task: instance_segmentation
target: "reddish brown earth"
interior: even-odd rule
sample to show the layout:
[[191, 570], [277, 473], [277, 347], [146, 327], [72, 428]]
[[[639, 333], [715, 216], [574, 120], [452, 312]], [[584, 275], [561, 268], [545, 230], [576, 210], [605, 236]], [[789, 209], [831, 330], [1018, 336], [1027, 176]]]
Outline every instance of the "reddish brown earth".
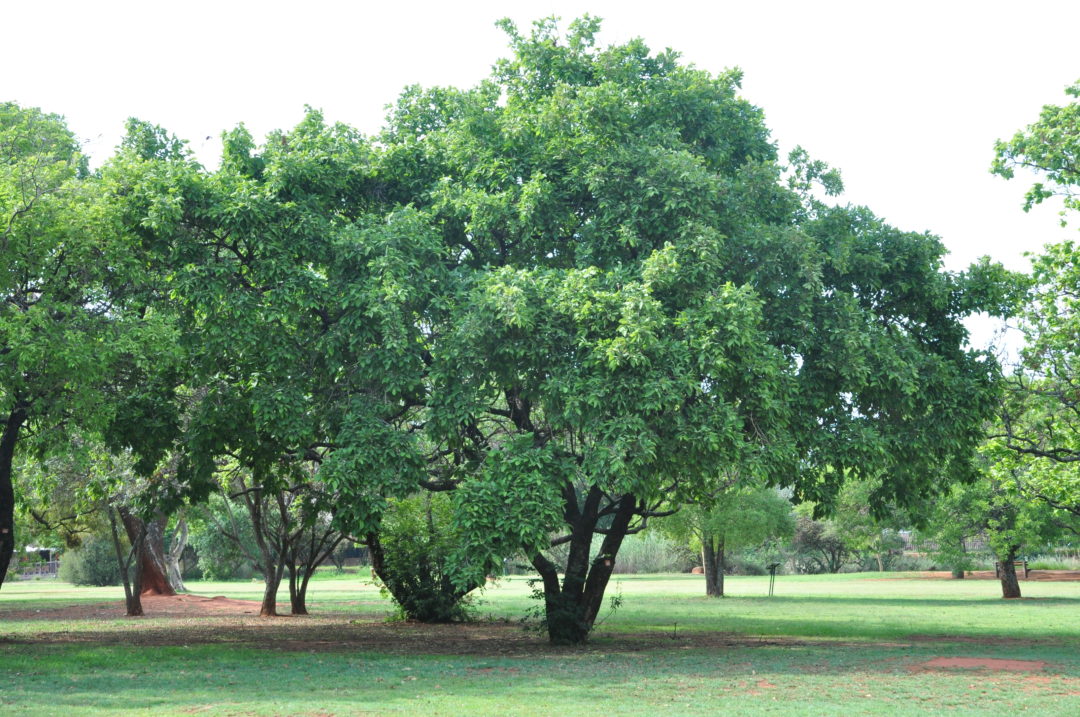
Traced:
[[[1059, 581], [1080, 581], [1080, 571], [1066, 570], [1030, 570], [1027, 578], [1023, 578], [1022, 571], [1018, 571], [1018, 578], [1022, 581], [1054, 582]], [[998, 579], [993, 570], [989, 571], [970, 571], [966, 573], [965, 579]], [[921, 577], [927, 579], [953, 579], [950, 571], [928, 571], [921, 573]]]
[[911, 669], [915, 671], [924, 671], [956, 668], [963, 669], [981, 669], [995, 671], [1020, 672], [1030, 672], [1043, 670], [1047, 663], [1039, 661], [987, 658], [963, 657], [937, 657], [925, 662], [913, 665]]

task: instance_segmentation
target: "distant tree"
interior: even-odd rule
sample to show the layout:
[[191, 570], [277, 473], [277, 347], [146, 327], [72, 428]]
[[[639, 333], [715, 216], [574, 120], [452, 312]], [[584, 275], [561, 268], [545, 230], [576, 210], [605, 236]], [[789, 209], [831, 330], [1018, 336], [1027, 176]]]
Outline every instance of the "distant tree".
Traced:
[[828, 520], [815, 520], [812, 516], [812, 508], [801, 506], [797, 516], [792, 546], [798, 568], [805, 572], [814, 573], [838, 573], [852, 558], [852, 550], [845, 542], [836, 524]]
[[706, 595], [716, 597], [724, 596], [724, 571], [725, 557], [729, 551], [761, 544], [773, 538], [789, 537], [793, 533], [795, 522], [790, 502], [773, 488], [745, 486], [722, 493], [709, 503], [682, 506], [677, 514], [659, 521], [659, 529], [700, 551], [705, 574]]
[[983, 472], [975, 482], [953, 486], [951, 495], [938, 503], [929, 523], [931, 534], [944, 549], [940, 552], [962, 567], [964, 556], [955, 549], [964, 539], [977, 535], [986, 536], [992, 553], [1001, 566], [1000, 578], [1003, 598], [1020, 598], [1021, 592], [1014, 565], [1024, 549], [1038, 548], [1060, 537], [1062, 525], [1055, 518], [1058, 511], [1046, 502], [1024, 492], [1025, 476], [1033, 464], [1032, 460], [1009, 449], [1003, 441], [993, 440], [981, 450]]
[[887, 570], [890, 560], [901, 550], [903, 543], [899, 531], [910, 526], [911, 520], [905, 511], [893, 504], [886, 504], [877, 511], [871, 511], [870, 496], [880, 484], [880, 478], [871, 477], [861, 481], [849, 481], [843, 486], [829, 517], [829, 522], [837, 537], [852, 554], [861, 556], [864, 561], [872, 558], [878, 571]]

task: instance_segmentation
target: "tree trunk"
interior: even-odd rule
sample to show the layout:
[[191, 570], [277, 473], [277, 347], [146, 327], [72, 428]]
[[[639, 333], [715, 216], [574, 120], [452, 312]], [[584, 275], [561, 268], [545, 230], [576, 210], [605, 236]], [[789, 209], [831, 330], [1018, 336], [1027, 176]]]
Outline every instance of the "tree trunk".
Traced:
[[306, 593], [311, 577], [315, 572], [318, 566], [329, 557], [344, 539], [344, 535], [328, 529], [321, 536], [313, 532], [304, 559], [297, 559], [298, 545], [293, 545], [289, 560], [290, 578], [290, 592], [291, 614], [296, 615], [309, 615], [306, 605]]
[[[960, 565], [952, 567], [952, 577], [955, 579], [963, 579], [965, 575], [964, 563], [966, 563], [966, 558], [962, 558]], [[966, 546], [963, 539], [959, 539], [959, 551], [962, 555], [966, 553]]]
[[1016, 545], [1009, 547], [1007, 554], [1001, 561], [1001, 582], [1003, 599], [1021, 598], [1021, 592], [1014, 564], [1020, 546]]
[[723, 597], [724, 593], [723, 571], [724, 545], [722, 538], [715, 544], [716, 537], [707, 534], [702, 536], [702, 547], [703, 567], [705, 572], [706, 586], [706, 594], [710, 597]]
[[12, 471], [15, 447], [18, 439], [19, 433], [27, 418], [25, 409], [17, 406], [9, 415], [5, 423], [3, 432], [0, 436], [0, 588], [4, 582], [15, 547], [14, 524], [14, 493]]
[[290, 612], [294, 615], [309, 615], [306, 605], [306, 591], [310, 576], [305, 574], [301, 577], [298, 576], [294, 567], [290, 572], [290, 579], [289, 583], [290, 593]]
[[138, 581], [141, 585], [141, 594], [171, 596], [177, 594], [168, 581], [164, 542], [164, 529], [167, 518], [159, 515], [147, 523], [124, 507], [120, 507], [119, 511], [131, 545], [136, 545], [136, 537], [141, 534], [143, 536], [137, 558]]
[[140, 522], [140, 527], [132, 541], [126, 560], [124, 557], [116, 521], [116, 510], [110, 505], [109, 514], [112, 537], [124, 589], [126, 612], [127, 616], [140, 616], [144, 614], [141, 602], [141, 570], [134, 571], [134, 586], [130, 573], [132, 558], [140, 553], [145, 536], [145, 526]]
[[188, 526], [185, 518], [181, 517], [178, 522], [172, 544], [166, 553], [165, 558], [169, 584], [176, 591], [187, 591], [182, 578], [181, 562], [182, 556], [188, 541]]
[[634, 496], [623, 496], [619, 501], [610, 527], [606, 530], [599, 554], [590, 564], [588, 560], [592, 539], [598, 520], [598, 508], [603, 493], [594, 486], [586, 498], [584, 508], [578, 513], [574, 497], [576, 518], [572, 523], [570, 550], [563, 582], [560, 587], [556, 565], [538, 552], [532, 558], [532, 562], [540, 574], [544, 584], [545, 618], [550, 641], [554, 644], [581, 644], [586, 641], [602, 606], [604, 593], [614, 568], [615, 558], [637, 507]]
[[277, 606], [277, 592], [284, 573], [284, 564], [280, 560], [275, 567], [274, 561], [267, 560], [264, 564], [264, 592], [260, 608], [260, 617], [278, 617]]

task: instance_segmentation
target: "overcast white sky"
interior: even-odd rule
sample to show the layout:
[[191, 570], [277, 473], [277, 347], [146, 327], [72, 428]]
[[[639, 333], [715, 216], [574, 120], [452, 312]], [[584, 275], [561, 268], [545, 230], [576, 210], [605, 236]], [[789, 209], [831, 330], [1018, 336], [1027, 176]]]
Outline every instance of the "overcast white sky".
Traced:
[[653, 49], [674, 48], [688, 61], [713, 72], [737, 65], [745, 71], [744, 96], [761, 107], [782, 150], [797, 144], [843, 171], [848, 201], [866, 205], [898, 227], [938, 233], [950, 249], [949, 268], [958, 270], [985, 253], [1019, 270], [1028, 268], [1022, 254], [1076, 233], [1059, 227], [1055, 207], [1022, 212], [1023, 181], [1006, 182], [987, 173], [995, 142], [1035, 120], [1042, 104], [1065, 102], [1064, 87], [1080, 78], [1080, 1], [975, 2], [942, 0], [897, 2], [623, 2], [420, 2], [189, 0], [182, 2], [63, 2], [0, 0], [0, 98], [63, 114], [98, 164], [113, 150], [128, 115], [159, 123], [189, 141], [205, 163], [215, 164], [219, 132], [242, 121], [257, 134], [296, 123], [307, 103], [368, 133], [380, 128], [385, 107], [406, 84], [471, 86], [486, 76], [493, 61], [507, 53], [505, 38], [493, 21], [509, 15], [524, 29], [533, 19], [554, 14], [567, 21], [587, 12], [605, 19], [600, 41], [607, 45], [641, 35]]

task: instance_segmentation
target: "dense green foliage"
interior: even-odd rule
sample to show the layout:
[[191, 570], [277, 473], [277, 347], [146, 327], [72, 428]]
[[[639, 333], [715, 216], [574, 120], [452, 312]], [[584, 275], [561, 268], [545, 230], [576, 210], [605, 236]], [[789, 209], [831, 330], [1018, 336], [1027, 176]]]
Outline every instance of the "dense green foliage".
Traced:
[[[813, 506], [804, 526], [853, 502], [846, 549], [886, 556], [880, 522], [979, 475], [971, 459], [997, 398], [995, 361], [966, 347], [965, 316], [1007, 310], [1015, 282], [987, 261], [964, 273], [945, 272], [938, 238], [891, 228], [865, 208], [825, 203], [842, 189], [838, 174], [800, 149], [781, 159], [759, 109], [740, 97], [740, 72], [711, 74], [636, 41], [604, 48], [596, 40], [600, 22], [585, 16], [562, 33], [551, 19], [524, 33], [505, 21], [512, 52], [474, 89], [407, 89], [391, 108], [386, 129], [374, 141], [309, 109], [300, 124], [257, 143], [243, 125], [225, 133], [220, 166], [204, 168], [165, 129], [132, 119], [117, 155], [91, 177], [61, 120], [4, 104], [0, 185], [4, 279], [0, 296], [0, 537], [10, 540], [12, 455], [27, 425], [41, 445], [71, 425], [134, 465], [118, 494], [139, 514], [163, 517], [183, 501], [201, 502], [216, 491], [245, 509], [250, 532], [232, 536], [266, 580], [262, 613], [276, 614], [277, 583], [289, 571], [295, 612], [315, 564], [344, 532], [384, 545], [382, 578], [410, 616], [454, 617], [459, 596], [523, 552], [542, 577], [551, 639], [562, 643], [587, 639], [625, 539], [682, 503], [719, 509], [697, 540], [723, 565], [723, 545], [751, 544], [788, 529], [774, 489]], [[1037, 307], [1028, 319], [1068, 362], [1067, 326]], [[1028, 484], [1069, 509], [1066, 482], [1028, 470]], [[211, 575], [231, 572], [217, 536], [198, 531]], [[1016, 162], [1035, 146], [1021, 137], [1000, 151]], [[1073, 181], [1060, 163], [1047, 168], [1060, 189]], [[1050, 293], [1060, 261], [1036, 278]], [[436, 606], [414, 606], [407, 594], [436, 596]], [[724, 492], [748, 502], [719, 507]], [[1047, 126], [1072, 115], [1044, 116]]]
[[392, 501], [377, 532], [369, 535], [368, 542], [373, 561], [373, 571], [397, 605], [403, 618], [423, 622], [451, 622], [468, 618], [469, 601], [467, 594], [474, 588], [472, 584], [463, 585], [453, 579], [452, 558], [461, 541], [454, 521], [452, 500], [444, 493], [428, 493]]
[[[998, 431], [1009, 447], [1028, 459], [1016, 488], [1027, 498], [1038, 498], [1054, 508], [1057, 523], [1080, 536], [1080, 474], [1075, 470], [1080, 461], [1080, 425], [1077, 421], [1080, 356], [1077, 352], [1077, 336], [1080, 331], [1080, 275], [1077, 243], [1069, 240], [1046, 246], [1042, 254], [1033, 256], [1030, 292], [1020, 315], [1020, 327], [1026, 338], [1021, 365], [1008, 381], [1008, 399], [1002, 411], [1003, 424]], [[1065, 90], [1072, 99], [1067, 105], [1045, 105], [1038, 120], [1006, 142], [998, 142], [993, 172], [1012, 179], [1015, 167], [1035, 171], [1040, 179], [1028, 191], [1024, 210], [1055, 196], [1062, 197], [1062, 224], [1080, 207], [1080, 87], [1079, 83]]]
[[[594, 619], [623, 535], [669, 502], [689, 501], [713, 494], [728, 474], [791, 487], [795, 499], [831, 505], [845, 477], [880, 477], [871, 505], [910, 502], [972, 472], [969, 457], [992, 406], [993, 361], [964, 349], [963, 315], [992, 305], [997, 296], [985, 266], [969, 276], [941, 271], [942, 244], [934, 237], [892, 229], [861, 207], [829, 207], [812, 198], [816, 180], [836, 191], [837, 177], [797, 152], [787, 177], [758, 109], [738, 97], [739, 73], [715, 75], [681, 64], [673, 51], [652, 55], [640, 41], [603, 49], [595, 44], [596, 20], [573, 22], [565, 36], [546, 20], [525, 36], [506, 23], [515, 55], [497, 64], [490, 79], [470, 91], [409, 89], [392, 110], [383, 163], [392, 194], [429, 215], [453, 264], [453, 301], [420, 338], [429, 360], [424, 410], [417, 417], [435, 451], [426, 457], [432, 484], [457, 488], [468, 554], [478, 574], [510, 550], [524, 548], [544, 578], [549, 608], [575, 616], [553, 640], [579, 641]], [[560, 569], [539, 553], [552, 535], [571, 544], [568, 563]], [[592, 535], [604, 536], [598, 560], [590, 562]]]
[[94, 535], [85, 539], [79, 547], [65, 552], [61, 561], [59, 578], [74, 585], [87, 586], [115, 586], [121, 584], [121, 576], [116, 554], [111, 537], [103, 535]]

